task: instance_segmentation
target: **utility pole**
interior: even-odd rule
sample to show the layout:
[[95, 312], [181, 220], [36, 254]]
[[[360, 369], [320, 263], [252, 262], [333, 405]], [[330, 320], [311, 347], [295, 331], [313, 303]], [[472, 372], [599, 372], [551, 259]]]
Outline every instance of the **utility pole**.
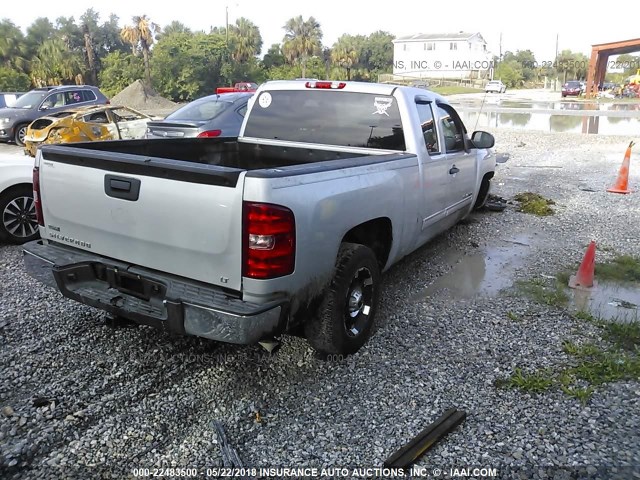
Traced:
[[500, 33], [499, 42], [499, 61], [502, 61], [502, 32]]
[[226, 47], [228, 50], [228, 41], [229, 33], [228, 11], [228, 6], [225, 7], [226, 26], [225, 30], [226, 38]]

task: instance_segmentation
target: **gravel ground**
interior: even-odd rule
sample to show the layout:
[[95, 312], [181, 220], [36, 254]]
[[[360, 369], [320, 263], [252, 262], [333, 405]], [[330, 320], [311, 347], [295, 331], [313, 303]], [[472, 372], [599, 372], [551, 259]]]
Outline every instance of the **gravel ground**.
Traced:
[[[510, 289], [497, 295], [458, 300], [443, 292], [424, 301], [415, 300], [422, 290], [454, 267], [453, 257], [461, 258], [480, 253], [497, 242], [525, 237], [530, 239], [521, 265], [505, 273], [511, 280], [543, 278], [579, 261], [590, 239], [608, 247], [606, 252], [598, 252], [599, 260], [617, 253], [640, 255], [639, 195], [615, 195], [604, 192], [615, 180], [629, 138], [497, 131], [498, 150], [512, 154], [508, 163], [499, 166], [493, 192], [507, 198], [524, 191], [535, 191], [557, 202], [557, 215], [540, 218], [516, 212], [512, 204], [503, 213], [479, 212], [386, 272], [378, 331], [359, 353], [342, 361], [319, 361], [304, 340], [287, 337], [279, 352], [270, 357], [258, 347], [217, 344], [193, 338], [175, 338], [148, 327], [114, 330], [104, 324], [100, 312], [73, 302], [31, 280], [24, 272], [18, 246], [0, 246], [0, 338], [2, 345], [0, 379], [0, 478], [130, 478], [134, 468], [219, 466], [222, 462], [212, 422], [219, 419], [245, 465], [259, 467], [375, 467], [450, 407], [467, 411], [467, 421], [417, 462], [420, 467], [448, 469], [452, 467], [495, 467], [503, 478], [631, 478], [640, 472], [640, 383], [620, 382], [599, 387], [586, 405], [554, 389], [542, 394], [495, 388], [494, 382], [521, 367], [528, 369], [567, 364], [571, 359], [562, 351], [563, 340], [597, 339], [597, 327], [573, 318], [567, 310], [536, 304]], [[639, 164], [633, 155], [631, 185], [640, 188]]]

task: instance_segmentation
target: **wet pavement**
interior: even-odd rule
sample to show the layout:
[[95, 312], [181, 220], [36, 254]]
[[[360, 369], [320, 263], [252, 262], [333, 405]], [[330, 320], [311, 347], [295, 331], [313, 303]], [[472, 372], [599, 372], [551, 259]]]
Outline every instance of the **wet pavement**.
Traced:
[[[543, 240], [543, 236], [536, 231], [498, 240], [493, 244], [479, 247], [478, 251], [470, 255], [464, 255], [455, 249], [445, 254], [444, 262], [455, 265], [452, 269], [414, 296], [411, 301], [420, 302], [428, 302], [431, 297], [443, 298], [442, 296], [454, 301], [479, 297], [497, 297], [502, 291], [510, 288], [514, 283], [517, 270], [524, 266], [534, 247]], [[633, 283], [597, 282], [591, 289], [570, 289], [567, 285], [566, 290], [569, 297], [568, 308], [575, 312], [587, 312], [598, 320], [624, 323], [640, 321], [640, 287]]]
[[570, 307], [576, 311], [587, 312], [597, 319], [605, 321], [627, 323], [640, 320], [640, 289], [637, 284], [612, 283], [608, 282], [600, 282], [590, 289], [578, 289], [570, 291]]
[[499, 112], [485, 111], [468, 111], [462, 108], [458, 108], [463, 121], [472, 131], [484, 128], [505, 128], [554, 133], [582, 133], [612, 135], [637, 135], [640, 131], [640, 116], [631, 117], [604, 115], [580, 115], [560, 113], [556, 114], [544, 113], [523, 113], [519, 110]]
[[512, 286], [516, 270], [524, 265], [526, 259], [530, 253], [534, 242], [540, 242], [541, 234], [532, 233], [518, 235], [510, 238], [498, 239], [495, 244], [487, 245], [479, 248], [478, 252], [466, 256], [457, 251], [448, 252], [444, 261], [455, 265], [448, 273], [442, 276], [415, 296], [413, 301], [428, 301], [429, 297], [444, 295], [452, 300], [469, 299], [479, 296], [490, 297], [497, 296], [503, 290]]
[[616, 135], [637, 135], [640, 131], [640, 101], [620, 100], [616, 99], [595, 101], [572, 98], [562, 98], [558, 92], [539, 90], [513, 90], [503, 94], [465, 94], [450, 96], [449, 100], [461, 114], [463, 121], [474, 130], [484, 128], [499, 128], [536, 131], [551, 133], [574, 133]]

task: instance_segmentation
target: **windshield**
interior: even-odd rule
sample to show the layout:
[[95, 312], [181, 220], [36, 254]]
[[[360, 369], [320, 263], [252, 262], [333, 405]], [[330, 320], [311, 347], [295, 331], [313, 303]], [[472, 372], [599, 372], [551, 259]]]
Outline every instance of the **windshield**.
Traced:
[[33, 109], [38, 107], [43, 99], [48, 93], [48, 91], [31, 91], [20, 97], [14, 104], [12, 108], [29, 109]]
[[179, 120], [202, 121], [207, 121], [216, 117], [231, 105], [231, 102], [222, 101], [217, 98], [195, 101], [186, 105], [175, 112], [166, 117], [167, 120]]

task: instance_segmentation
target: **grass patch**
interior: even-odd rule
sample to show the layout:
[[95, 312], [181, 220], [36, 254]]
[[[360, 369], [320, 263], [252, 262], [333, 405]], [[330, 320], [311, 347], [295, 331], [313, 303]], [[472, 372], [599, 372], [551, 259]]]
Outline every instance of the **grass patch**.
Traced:
[[428, 89], [441, 95], [452, 95], [457, 94], [476, 93], [480, 93], [484, 90], [476, 88], [463, 86], [439, 86], [437, 87], [431, 87]]
[[588, 322], [595, 323], [596, 319], [593, 315], [588, 312], [583, 311], [579, 311], [574, 314], [575, 318], [579, 320], [583, 320]]
[[626, 324], [602, 324], [604, 345], [589, 342], [581, 344], [567, 341], [563, 343], [563, 351], [573, 358], [572, 365], [554, 369], [542, 369], [524, 374], [523, 369], [517, 368], [509, 378], [497, 380], [494, 385], [498, 388], [518, 388], [525, 391], [539, 393], [557, 387], [566, 394], [573, 397], [586, 404], [597, 386], [620, 380], [640, 380], [640, 322]]
[[601, 351], [600, 347], [592, 343], [587, 343], [583, 345], [579, 345], [572, 342], [565, 342], [563, 345], [563, 349], [566, 353], [574, 356], [580, 358], [586, 358], [596, 354]]
[[516, 368], [512, 376], [508, 379], [501, 382], [501, 385], [507, 388], [517, 388], [534, 393], [539, 393], [547, 390], [555, 383], [550, 372], [546, 370], [541, 370], [529, 373], [525, 373], [522, 369]]
[[595, 269], [595, 274], [599, 280], [606, 280], [624, 282], [640, 282], [640, 259], [629, 255], [621, 255], [606, 263], [600, 264], [596, 264]]
[[507, 316], [510, 320], [515, 321], [520, 321], [520, 317], [515, 313], [511, 311], [507, 311]]
[[581, 404], [586, 405], [594, 392], [594, 388], [590, 386], [586, 387], [569, 387], [562, 385], [561, 388], [564, 393], [575, 398], [581, 402]]
[[551, 206], [556, 204], [553, 200], [547, 199], [536, 193], [528, 192], [517, 194], [514, 199], [520, 203], [520, 205], [517, 211], [531, 214], [539, 216], [547, 216], [552, 215], [555, 213]]
[[564, 306], [569, 302], [569, 297], [565, 289], [566, 282], [561, 282], [559, 278], [547, 280], [537, 279], [516, 282], [516, 287], [519, 292], [527, 296], [537, 302], [543, 304], [560, 307]]
[[604, 338], [618, 348], [618, 349], [633, 352], [640, 352], [640, 322], [633, 322], [631, 323], [609, 323], [604, 326]]
[[627, 379], [640, 379], [640, 359], [637, 355], [632, 355], [615, 350], [601, 349], [597, 349], [590, 354], [580, 357], [581, 361], [579, 365], [574, 367], [569, 368], [566, 372], [570, 377], [587, 382], [588, 384], [596, 386], [618, 380]]
[[[553, 388], [557, 388], [584, 404], [588, 402], [596, 388], [600, 385], [621, 380], [629, 380], [640, 381], [640, 322], [610, 322], [584, 311], [578, 311], [572, 315], [577, 320], [589, 322], [600, 330], [600, 340], [590, 342], [578, 343], [566, 341], [562, 346], [563, 350], [571, 359], [568, 365], [526, 372], [517, 367], [509, 378], [497, 379], [494, 383], [497, 388], [516, 388], [530, 392], [543, 392]], [[530, 280], [517, 282], [516, 287], [519, 292], [540, 303], [560, 307], [565, 306], [569, 300], [566, 287], [570, 275], [568, 271], [561, 271], [555, 278]], [[640, 282], [640, 259], [626, 255], [617, 257], [609, 263], [596, 265], [596, 275], [603, 280], [630, 282]], [[515, 314], [509, 310], [506, 315], [514, 320]]]

